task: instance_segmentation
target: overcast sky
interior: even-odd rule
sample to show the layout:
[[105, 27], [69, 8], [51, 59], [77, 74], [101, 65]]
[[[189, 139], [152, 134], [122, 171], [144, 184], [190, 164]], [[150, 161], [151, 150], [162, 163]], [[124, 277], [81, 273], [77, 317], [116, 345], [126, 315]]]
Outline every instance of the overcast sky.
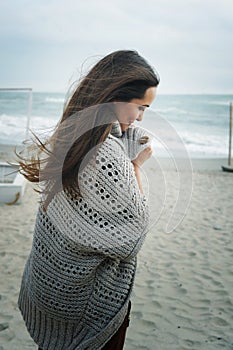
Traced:
[[160, 93], [233, 93], [233, 0], [88, 0], [1, 0], [0, 5], [0, 43], [1, 47], [0, 62], [0, 87], [13, 87], [18, 86], [31, 87], [35, 90], [46, 91], [66, 91], [72, 82], [78, 78], [83, 63], [84, 71], [100, 58], [114, 50], [123, 49], [135, 49], [155, 67], [161, 78]]

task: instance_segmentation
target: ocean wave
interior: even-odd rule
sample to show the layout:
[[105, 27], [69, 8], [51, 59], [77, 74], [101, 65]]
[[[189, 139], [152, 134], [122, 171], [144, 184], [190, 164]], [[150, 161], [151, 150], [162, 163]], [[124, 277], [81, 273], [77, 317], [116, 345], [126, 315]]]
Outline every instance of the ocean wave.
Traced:
[[197, 117], [203, 117], [203, 111], [201, 112], [194, 111], [182, 109], [175, 107], [169, 107], [167, 108], [155, 108], [154, 111], [163, 115], [167, 115], [169, 117], [176, 117], [181, 115]]
[[[183, 120], [178, 123], [171, 123], [176, 131], [180, 136], [187, 150], [191, 153], [196, 153], [208, 156], [211, 155], [222, 156], [226, 156], [228, 151], [228, 131], [220, 127], [220, 126], [210, 122], [208, 123], [208, 127], [205, 126], [205, 122], [203, 118], [198, 121], [199, 125], [186, 120]], [[16, 143], [21, 142], [24, 140], [26, 133], [27, 119], [27, 115], [14, 115], [2, 114], [0, 117], [0, 143], [12, 143], [12, 139]], [[51, 134], [56, 126], [59, 119], [52, 116], [32, 115], [29, 124], [29, 129], [38, 135], [46, 136]], [[154, 114], [146, 116], [145, 113], [145, 122], [148, 121], [148, 126], [143, 122], [141, 126], [146, 128], [156, 135], [156, 131], [160, 130], [160, 126], [156, 123], [156, 119]], [[171, 149], [175, 149], [177, 146], [165, 129], [164, 133], [167, 143]], [[155, 137], [155, 142], [153, 145], [155, 153], [156, 154], [163, 151], [164, 146]], [[170, 110], [178, 110], [175, 108], [170, 108]]]
[[175, 134], [173, 138], [171, 134], [167, 136], [167, 138], [161, 142], [160, 139], [155, 136], [152, 143], [152, 146], [155, 156], [162, 156], [164, 157], [169, 156], [170, 152], [176, 154], [179, 152], [180, 155], [185, 155], [186, 154], [184, 146], [190, 155], [210, 156], [223, 157], [227, 156], [228, 148], [228, 138], [220, 135], [210, 135], [193, 132], [182, 131], [178, 133], [180, 137], [180, 142]]
[[217, 155], [226, 155], [228, 151], [228, 135], [222, 136], [224, 135], [219, 135], [213, 134], [209, 135], [198, 133], [188, 133], [186, 132], [185, 134], [181, 134], [182, 139], [183, 137], [184, 142], [187, 146], [187, 147], [195, 152], [197, 150], [205, 153], [211, 153]]
[[[218, 100], [220, 101], [206, 101], [207, 104], [212, 105], [222, 106], [226, 106], [226, 107], [230, 105], [230, 99], [229, 101], [224, 101]], [[233, 101], [233, 97], [231, 100], [232, 101]]]
[[59, 103], [64, 103], [65, 101], [65, 99], [60, 97], [59, 98], [51, 97], [46, 97], [45, 100], [47, 102], [53, 103], [57, 103], [61, 104]]
[[167, 108], [155, 108], [155, 111], [159, 113], [169, 113], [184, 114], [188, 114], [189, 112], [189, 111], [177, 108], [178, 107], [169, 107]]
[[26, 134], [27, 118], [22, 116], [16, 120], [15, 117], [4, 114], [0, 116], [0, 143], [7, 144], [16, 144], [21, 143], [26, 136]]
[[[3, 114], [0, 117], [0, 143], [7, 144], [12, 144], [12, 142], [17, 144], [23, 141], [27, 135], [27, 115], [19, 115], [15, 116], [11, 115]], [[50, 134], [54, 129], [57, 123], [57, 119], [53, 118], [46, 118], [42, 116], [31, 116], [29, 123], [29, 137], [30, 135], [30, 131], [38, 135], [43, 134]]]

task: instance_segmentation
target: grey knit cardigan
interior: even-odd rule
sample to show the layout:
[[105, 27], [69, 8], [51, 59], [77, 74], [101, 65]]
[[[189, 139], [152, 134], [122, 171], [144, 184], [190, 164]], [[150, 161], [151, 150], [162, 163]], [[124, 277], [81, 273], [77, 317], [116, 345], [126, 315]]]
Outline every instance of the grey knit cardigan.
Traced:
[[109, 135], [99, 149], [95, 160], [90, 161], [78, 177], [82, 198], [76, 199], [62, 191], [55, 195], [45, 212], [39, 207], [34, 233], [32, 249], [24, 270], [18, 304], [29, 332], [34, 341], [44, 350], [68, 350], [101, 349], [118, 329], [126, 316], [128, 304], [134, 280], [136, 265], [136, 257], [143, 242], [147, 231], [148, 223], [148, 209], [145, 197], [140, 193], [131, 161], [139, 150], [137, 145], [128, 142], [127, 137], [119, 138]]

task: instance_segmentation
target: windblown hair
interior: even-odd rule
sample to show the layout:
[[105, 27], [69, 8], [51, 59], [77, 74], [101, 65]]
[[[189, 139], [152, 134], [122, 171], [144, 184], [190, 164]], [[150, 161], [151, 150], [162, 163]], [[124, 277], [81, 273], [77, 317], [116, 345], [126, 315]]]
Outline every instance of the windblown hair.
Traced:
[[81, 81], [71, 97], [65, 105], [62, 117], [51, 137], [47, 141], [43, 142], [35, 136], [35, 141], [33, 156], [26, 157], [19, 156], [20, 171], [30, 182], [45, 184], [44, 189], [41, 191], [46, 194], [45, 209], [56, 192], [60, 190], [59, 184], [62, 183], [62, 188], [70, 193], [75, 193], [80, 197], [78, 182], [78, 174], [81, 165], [86, 156], [90, 159], [98, 145], [104, 142], [111, 130], [112, 124], [116, 119], [114, 111], [111, 107], [111, 102], [130, 102], [133, 98], [143, 99], [146, 90], [150, 87], [156, 87], [159, 83], [159, 78], [153, 69], [136, 51], [126, 50], [121, 50], [112, 53], [106, 56], [97, 63]]

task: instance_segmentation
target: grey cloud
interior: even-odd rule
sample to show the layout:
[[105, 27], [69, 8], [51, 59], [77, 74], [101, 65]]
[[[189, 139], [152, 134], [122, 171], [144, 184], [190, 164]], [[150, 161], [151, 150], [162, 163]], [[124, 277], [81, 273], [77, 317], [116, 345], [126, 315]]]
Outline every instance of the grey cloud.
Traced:
[[[194, 89], [198, 88], [195, 77], [202, 75], [203, 81], [199, 82], [199, 88], [203, 89], [207, 86], [216, 86], [221, 70], [221, 79], [222, 89], [229, 88], [233, 69], [233, 23], [232, 19], [233, 7], [233, 2], [229, 0], [208, 0], [204, 1], [196, 0], [148, 0], [144, 2], [137, 0], [117, 0], [113, 1], [97, 0], [78, 1], [74, 0], [60, 0], [54, 1], [36, 0], [32, 1], [26, 0], [17, 1], [12, 0], [0, 3], [0, 15], [1, 27], [0, 34], [1, 46], [4, 50], [4, 56], [0, 57], [0, 70], [3, 70], [5, 77], [11, 61], [10, 72], [14, 71], [16, 78], [18, 69], [17, 60], [21, 59], [22, 70], [26, 71], [30, 66], [31, 72], [26, 73], [28, 77], [36, 74], [32, 70], [44, 71], [44, 75], [40, 79], [47, 77], [49, 81], [58, 80], [58, 71], [60, 76], [60, 85], [64, 84], [65, 77], [69, 78], [74, 70], [79, 67], [86, 58], [94, 56], [98, 59], [98, 55], [102, 56], [114, 50], [122, 48], [135, 48], [153, 64], [159, 71], [162, 79], [161, 86], [181, 89], [178, 80]], [[13, 52], [15, 56], [15, 67], [12, 56]], [[56, 67], [56, 72], [52, 70]], [[23, 57], [22, 52], [26, 53]]]

